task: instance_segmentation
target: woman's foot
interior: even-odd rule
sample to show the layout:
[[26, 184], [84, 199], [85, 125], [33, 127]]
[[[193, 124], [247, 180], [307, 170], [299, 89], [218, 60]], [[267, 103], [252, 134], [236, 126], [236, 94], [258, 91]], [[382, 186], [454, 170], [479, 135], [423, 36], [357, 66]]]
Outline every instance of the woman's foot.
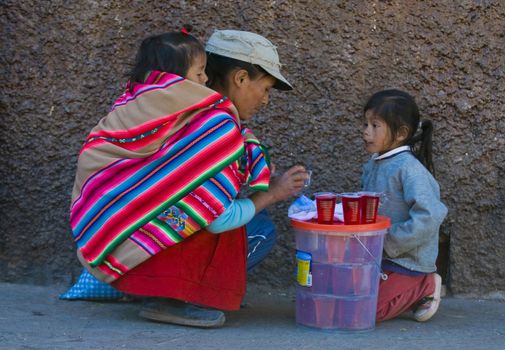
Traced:
[[151, 320], [181, 325], [205, 328], [214, 328], [223, 326], [225, 322], [225, 316], [222, 311], [200, 307], [192, 304], [172, 299], [153, 298], [146, 300], [138, 316]]
[[437, 311], [439, 307], [441, 298], [442, 280], [440, 275], [435, 273], [433, 274], [435, 281], [435, 291], [433, 295], [422, 298], [420, 302], [417, 305], [414, 314], [415, 321], [422, 322], [429, 321]]

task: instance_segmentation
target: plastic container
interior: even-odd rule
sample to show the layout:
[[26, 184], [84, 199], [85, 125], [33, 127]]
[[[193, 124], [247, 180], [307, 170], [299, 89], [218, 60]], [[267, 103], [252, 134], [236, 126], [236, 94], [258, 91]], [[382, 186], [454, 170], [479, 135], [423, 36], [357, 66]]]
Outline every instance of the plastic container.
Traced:
[[345, 225], [355, 225], [360, 223], [360, 195], [355, 193], [342, 193], [341, 196], [343, 209], [344, 221]]
[[318, 219], [317, 218], [317, 222], [321, 224], [332, 224], [334, 220], [334, 214], [336, 202], [336, 194], [331, 192], [319, 192], [314, 194], [315, 195]]
[[382, 193], [376, 192], [363, 192], [358, 192], [342, 193], [338, 195], [341, 199], [342, 203], [344, 222], [346, 225], [369, 224], [376, 222], [377, 213], [382, 195]]
[[332, 225], [320, 224], [314, 221], [306, 221], [290, 220], [296, 236], [296, 244], [297, 254], [304, 252], [311, 255], [311, 270], [312, 282], [310, 286], [304, 286], [297, 283], [296, 304], [296, 322], [302, 325], [322, 329], [349, 331], [365, 331], [374, 329], [380, 273], [384, 236], [390, 226], [390, 219], [378, 215], [376, 222], [372, 224], [348, 225], [337, 223]]
[[378, 209], [380, 201], [380, 194], [373, 192], [360, 192], [361, 197], [360, 198], [360, 211], [361, 209], [360, 222], [362, 224], [366, 224], [375, 223]]

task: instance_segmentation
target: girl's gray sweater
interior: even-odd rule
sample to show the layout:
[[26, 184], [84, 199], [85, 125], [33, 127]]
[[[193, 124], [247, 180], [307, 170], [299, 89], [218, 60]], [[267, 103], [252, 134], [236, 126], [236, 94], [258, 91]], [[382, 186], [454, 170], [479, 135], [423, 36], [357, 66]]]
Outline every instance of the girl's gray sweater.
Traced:
[[440, 192], [438, 183], [431, 174], [416, 158], [409, 149], [381, 159], [374, 157], [365, 164], [362, 179], [362, 187], [364, 191], [382, 192], [387, 196], [379, 210], [379, 214], [390, 217], [392, 225], [388, 233], [385, 237], [384, 248], [384, 258], [389, 260], [410, 270], [428, 273], [436, 271], [435, 263], [438, 253], [439, 228], [448, 212], [447, 208], [440, 200]]

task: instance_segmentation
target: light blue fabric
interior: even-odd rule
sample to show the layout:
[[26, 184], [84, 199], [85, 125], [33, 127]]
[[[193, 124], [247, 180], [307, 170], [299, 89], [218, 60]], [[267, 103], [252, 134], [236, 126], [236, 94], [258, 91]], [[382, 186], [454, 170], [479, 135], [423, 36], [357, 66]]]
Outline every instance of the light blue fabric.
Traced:
[[362, 187], [364, 191], [383, 192], [386, 197], [379, 209], [379, 214], [390, 217], [392, 224], [384, 243], [384, 257], [410, 270], [429, 273], [436, 271], [436, 260], [438, 253], [439, 231], [440, 226], [447, 214], [447, 208], [440, 200], [439, 185], [431, 174], [416, 158], [411, 151], [403, 151], [381, 159], [373, 158], [365, 164], [362, 179]]
[[250, 222], [253, 218], [255, 214], [256, 209], [254, 204], [252, 200], [248, 198], [242, 199], [235, 199], [227, 209], [216, 219], [212, 223], [206, 227], [206, 230], [213, 233], [220, 233], [240, 227]]
[[93, 276], [84, 268], [78, 280], [67, 292], [60, 295], [59, 298], [63, 300], [116, 300], [125, 297], [125, 294], [115, 289], [108, 284], [100, 281]]

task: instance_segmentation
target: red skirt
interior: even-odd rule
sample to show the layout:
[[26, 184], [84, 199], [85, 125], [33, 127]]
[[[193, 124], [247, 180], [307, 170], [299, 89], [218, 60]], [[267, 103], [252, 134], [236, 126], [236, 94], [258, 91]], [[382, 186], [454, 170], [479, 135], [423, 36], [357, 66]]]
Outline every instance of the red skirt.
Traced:
[[225, 310], [238, 310], [246, 290], [247, 239], [245, 227], [218, 234], [214, 234], [202, 230], [181, 242], [164, 250], [133, 269], [111, 284], [114, 288], [131, 295], [172, 298], [204, 306]]

